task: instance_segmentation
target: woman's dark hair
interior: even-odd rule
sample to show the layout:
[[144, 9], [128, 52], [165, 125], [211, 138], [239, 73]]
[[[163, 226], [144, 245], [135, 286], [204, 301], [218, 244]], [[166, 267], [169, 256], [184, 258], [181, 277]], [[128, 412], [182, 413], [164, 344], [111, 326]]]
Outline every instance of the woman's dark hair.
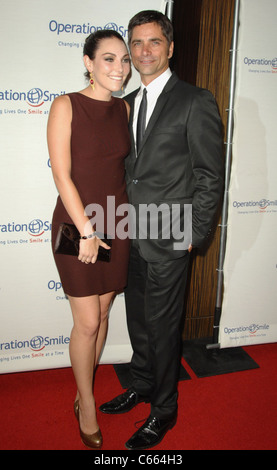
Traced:
[[166, 15], [158, 11], [152, 10], [146, 10], [140, 12], [133, 17], [130, 21], [128, 27], [128, 43], [130, 48], [132, 37], [134, 27], [149, 23], [156, 23], [160, 25], [162, 30], [163, 34], [167, 40], [169, 46], [173, 40], [173, 27], [171, 22]]
[[[106, 39], [112, 38], [114, 37], [120, 40], [125, 44], [125, 42], [123, 38], [117, 31], [111, 30], [99, 30], [93, 33], [92, 33], [86, 38], [85, 43], [83, 49], [83, 56], [87, 55], [91, 60], [94, 60], [99, 44], [101, 40]], [[85, 74], [86, 77], [89, 78], [89, 73], [88, 70]]]

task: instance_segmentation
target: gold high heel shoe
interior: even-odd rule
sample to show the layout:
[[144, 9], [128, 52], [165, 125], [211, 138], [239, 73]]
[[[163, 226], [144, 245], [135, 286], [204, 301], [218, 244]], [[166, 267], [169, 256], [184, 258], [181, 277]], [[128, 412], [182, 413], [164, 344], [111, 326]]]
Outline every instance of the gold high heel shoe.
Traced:
[[90, 434], [86, 434], [81, 430], [79, 416], [79, 400], [74, 401], [74, 412], [76, 417], [79, 424], [79, 430], [81, 439], [84, 445], [92, 449], [97, 449], [101, 448], [103, 441], [103, 440], [100, 428], [98, 431], [93, 434], [89, 435]]

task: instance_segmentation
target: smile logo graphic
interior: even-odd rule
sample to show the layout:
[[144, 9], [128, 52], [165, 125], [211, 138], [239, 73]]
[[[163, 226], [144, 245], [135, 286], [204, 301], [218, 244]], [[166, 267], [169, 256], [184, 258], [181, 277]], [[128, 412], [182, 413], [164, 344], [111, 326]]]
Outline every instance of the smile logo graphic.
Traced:
[[43, 105], [44, 101], [42, 101], [43, 95], [43, 93], [41, 89], [37, 88], [32, 88], [27, 94], [27, 101], [30, 106], [34, 107], [38, 107], [42, 105]]
[[42, 221], [38, 219], [34, 219], [34, 220], [30, 222], [28, 227], [30, 235], [35, 236], [39, 236], [43, 234], [44, 232], [43, 227], [43, 223]]

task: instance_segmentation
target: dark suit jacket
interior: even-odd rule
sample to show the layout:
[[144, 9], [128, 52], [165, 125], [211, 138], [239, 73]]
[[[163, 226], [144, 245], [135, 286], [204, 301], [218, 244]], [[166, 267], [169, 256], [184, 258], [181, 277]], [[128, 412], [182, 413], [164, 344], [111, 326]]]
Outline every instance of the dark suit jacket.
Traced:
[[[129, 203], [135, 207], [137, 216], [139, 211], [139, 205], [148, 205], [152, 203], [157, 205], [166, 204], [170, 207], [174, 204], [192, 204], [192, 245], [197, 247], [201, 245], [209, 233], [222, 191], [223, 182], [222, 173], [222, 146], [221, 123], [216, 104], [212, 95], [209, 91], [195, 87], [182, 81], [173, 73], [159, 97], [147, 127], [139, 154], [136, 156], [133, 132], [133, 119], [134, 101], [138, 90], [134, 91], [125, 98], [131, 107], [131, 111], [129, 124], [132, 143], [132, 149], [130, 154], [126, 159], [126, 178]], [[164, 238], [160, 229], [157, 237], [153, 238], [148, 234], [147, 238], [139, 239], [140, 250], [147, 261], [153, 261], [164, 259], [177, 258], [184, 255], [185, 249], [180, 251], [173, 248], [174, 238]], [[181, 229], [182, 223], [187, 223], [181, 219]]]

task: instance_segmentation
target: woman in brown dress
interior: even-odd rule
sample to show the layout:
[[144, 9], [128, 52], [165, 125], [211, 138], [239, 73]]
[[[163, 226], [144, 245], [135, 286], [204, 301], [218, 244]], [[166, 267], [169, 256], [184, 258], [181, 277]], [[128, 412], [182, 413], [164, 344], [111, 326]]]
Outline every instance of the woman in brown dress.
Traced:
[[[84, 444], [92, 448], [99, 448], [102, 444], [102, 435], [97, 422], [96, 409], [92, 388], [95, 369], [106, 337], [109, 308], [116, 292], [123, 289], [126, 284], [129, 249], [129, 240], [117, 236], [115, 225], [121, 220], [117, 217], [108, 217], [109, 211], [106, 206], [112, 202], [115, 214], [118, 206], [127, 203], [124, 173], [124, 160], [129, 151], [130, 145], [128, 130], [128, 105], [124, 100], [113, 97], [112, 93], [120, 90], [130, 72], [130, 58], [123, 38], [116, 31], [104, 30], [92, 34], [86, 39], [84, 50], [84, 61], [91, 84], [82, 91], [60, 96], [53, 102], [49, 117], [47, 133], [49, 153], [54, 180], [59, 194], [53, 216], [52, 227], [52, 241], [53, 253], [60, 223], [68, 223], [75, 224], [81, 236], [78, 257], [54, 253], [54, 257], [64, 290], [68, 296], [73, 316], [73, 325], [69, 349], [72, 366], [77, 386], [77, 393], [74, 408], [79, 424], [80, 435]], [[99, 247], [110, 248], [97, 236], [93, 235], [96, 228], [97, 232], [107, 233], [112, 236], [111, 262], [96, 261]], [[94, 208], [101, 207], [105, 216], [103, 224], [96, 227], [88, 221]]]

